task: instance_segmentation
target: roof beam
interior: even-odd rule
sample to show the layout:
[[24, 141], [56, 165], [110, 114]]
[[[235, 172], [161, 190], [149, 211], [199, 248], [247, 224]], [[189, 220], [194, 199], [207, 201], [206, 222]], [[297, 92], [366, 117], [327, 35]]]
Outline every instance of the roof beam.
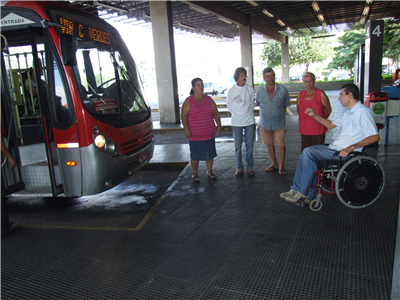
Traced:
[[275, 30], [253, 19], [247, 15], [243, 13], [229, 5], [221, 1], [181, 1], [184, 3], [195, 6], [204, 10], [209, 11], [215, 15], [223, 18], [243, 26], [251, 26], [252, 30], [264, 35], [281, 43], [287, 43], [287, 38]]

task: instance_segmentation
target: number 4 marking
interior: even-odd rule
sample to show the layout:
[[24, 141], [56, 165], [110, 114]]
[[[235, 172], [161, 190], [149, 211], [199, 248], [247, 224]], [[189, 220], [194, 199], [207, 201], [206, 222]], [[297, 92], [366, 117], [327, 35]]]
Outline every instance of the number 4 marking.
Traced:
[[373, 31], [372, 30], [372, 34], [377, 36], [378, 37], [380, 36], [382, 32], [380, 30], [380, 25], [377, 25]]

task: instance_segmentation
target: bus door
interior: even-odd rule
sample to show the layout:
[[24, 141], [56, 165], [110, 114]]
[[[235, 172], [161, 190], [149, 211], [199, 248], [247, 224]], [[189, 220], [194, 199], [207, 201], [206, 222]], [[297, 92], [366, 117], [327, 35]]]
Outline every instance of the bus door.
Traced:
[[[52, 60], [48, 58], [50, 51], [46, 50], [51, 47], [51, 43], [44, 36], [44, 31], [40, 28], [30, 27], [31, 42], [32, 48], [33, 66], [35, 71], [37, 90], [37, 94], [39, 102], [42, 130], [44, 138], [44, 143], [46, 151], [48, 168], [52, 195], [55, 196], [61, 194], [63, 191], [63, 187], [57, 152], [54, 141], [54, 136], [53, 131], [54, 123], [52, 113], [55, 100], [54, 88], [53, 83], [54, 73]], [[45, 52], [45, 57], [43, 62], [39, 57], [40, 50], [44, 48]], [[44, 80], [42, 79], [42, 75], [44, 76]]]
[[[22, 180], [17, 138], [16, 135], [13, 107], [10, 93], [6, 91], [11, 91], [8, 81], [6, 76], [2, 76], [1, 85], [1, 136], [8, 150], [17, 162], [17, 164], [11, 169], [8, 162], [3, 154], [1, 158], [1, 178], [2, 190], [6, 196], [24, 189], [24, 183]], [[7, 74], [6, 71], [4, 56], [2, 54], [1, 61], [1, 74]], [[1, 51], [7, 51], [5, 41], [2, 36]]]

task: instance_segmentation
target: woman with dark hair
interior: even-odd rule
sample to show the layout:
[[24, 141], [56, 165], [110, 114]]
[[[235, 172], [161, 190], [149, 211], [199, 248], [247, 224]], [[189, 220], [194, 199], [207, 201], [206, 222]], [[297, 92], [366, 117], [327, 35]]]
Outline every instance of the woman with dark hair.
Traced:
[[199, 182], [198, 169], [200, 161], [206, 161], [207, 171], [208, 178], [216, 179], [216, 175], [212, 172], [213, 160], [217, 155], [215, 145], [215, 122], [217, 125], [217, 132], [218, 136], [222, 132], [220, 116], [216, 105], [212, 98], [203, 94], [204, 88], [202, 79], [198, 78], [194, 78], [191, 83], [192, 87], [189, 97], [183, 102], [181, 117], [185, 131], [185, 135], [189, 141], [191, 160], [191, 164], [193, 171], [192, 178], [194, 182]]
[[328, 118], [332, 110], [329, 100], [324, 91], [319, 89], [314, 86], [315, 82], [315, 75], [310, 72], [305, 72], [302, 77], [306, 89], [300, 92], [297, 99], [297, 108], [299, 119], [299, 130], [301, 137], [301, 152], [307, 147], [324, 143], [327, 129], [312, 118], [310, 118], [304, 113], [305, 109], [310, 107], [314, 109], [316, 113], [324, 118]]

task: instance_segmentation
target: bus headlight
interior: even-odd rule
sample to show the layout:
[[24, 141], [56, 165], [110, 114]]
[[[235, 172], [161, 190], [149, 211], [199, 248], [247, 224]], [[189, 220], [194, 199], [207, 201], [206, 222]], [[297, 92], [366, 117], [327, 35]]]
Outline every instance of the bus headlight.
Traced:
[[96, 136], [96, 137], [94, 141], [95, 145], [99, 148], [103, 148], [105, 144], [105, 140], [106, 141], [104, 136], [103, 135], [100, 135]]
[[108, 153], [113, 155], [115, 152], [116, 146], [114, 142], [110, 140], [108, 140], [105, 146], [105, 149]]

